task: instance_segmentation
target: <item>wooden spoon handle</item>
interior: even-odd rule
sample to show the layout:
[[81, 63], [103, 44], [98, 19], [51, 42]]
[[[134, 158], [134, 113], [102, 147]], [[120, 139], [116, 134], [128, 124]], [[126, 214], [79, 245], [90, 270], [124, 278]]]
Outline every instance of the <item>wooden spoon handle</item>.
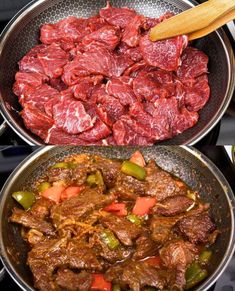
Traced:
[[194, 31], [197, 31], [204, 28], [208, 26], [212, 23], [218, 18], [226, 14], [235, 8], [235, 0], [210, 0], [206, 2], [183, 12], [173, 17], [166, 20], [152, 28], [150, 32], [150, 39], [153, 41], [164, 39], [184, 34], [188, 34]]
[[212, 23], [208, 26], [200, 30], [193, 32], [188, 35], [189, 39], [190, 40], [194, 40], [202, 37], [205, 36], [226, 24], [234, 19], [235, 19], [235, 9], [233, 9], [233, 10], [229, 12], [223, 16], [219, 18]]

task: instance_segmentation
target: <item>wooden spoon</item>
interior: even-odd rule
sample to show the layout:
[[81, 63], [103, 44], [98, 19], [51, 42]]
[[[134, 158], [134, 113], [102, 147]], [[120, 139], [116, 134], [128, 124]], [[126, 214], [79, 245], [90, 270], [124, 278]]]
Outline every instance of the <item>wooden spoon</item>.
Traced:
[[206, 27], [200, 30], [196, 31], [193, 32], [188, 35], [190, 41], [191, 40], [192, 40], [200, 38], [207, 35], [211, 33], [217, 29], [221, 27], [225, 24], [235, 19], [235, 9], [214, 21], [213, 23]]
[[[227, 18], [222, 18], [233, 10], [235, 9], [235, 0], [210, 0], [206, 2], [183, 12], [173, 17], [168, 19], [157, 25], [150, 30], [150, 39], [153, 41], [160, 40], [173, 37], [178, 35], [187, 34], [202, 30], [207, 28], [214, 23], [216, 29], [219, 22], [220, 26], [226, 23], [221, 21], [227, 21]], [[210, 33], [211, 31], [209, 28], [208, 30]]]

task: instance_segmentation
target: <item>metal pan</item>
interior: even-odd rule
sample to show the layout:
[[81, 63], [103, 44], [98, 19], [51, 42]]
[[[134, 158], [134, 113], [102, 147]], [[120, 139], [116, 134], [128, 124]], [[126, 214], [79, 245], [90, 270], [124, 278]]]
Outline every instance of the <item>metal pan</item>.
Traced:
[[[26, 129], [19, 114], [21, 108], [16, 97], [12, 92], [12, 85], [14, 81], [14, 76], [17, 70], [17, 63], [32, 47], [38, 43], [39, 37], [39, 28], [42, 24], [55, 22], [70, 15], [81, 17], [88, 17], [97, 13], [99, 9], [106, 5], [106, 0], [40, 0], [33, 1], [19, 12], [6, 27], [0, 38], [0, 66], [1, 70], [0, 79], [0, 94], [1, 98], [0, 103], [1, 112], [8, 124], [24, 141], [31, 145], [39, 145], [44, 143], [41, 139]], [[200, 119], [197, 125], [163, 144], [194, 144], [204, 137], [220, 120], [227, 108], [231, 100], [235, 82], [235, 65], [233, 53], [231, 46], [226, 36], [222, 30], [218, 30], [207, 37], [197, 40], [194, 45], [206, 53], [210, 57], [209, 70], [209, 80], [211, 88], [211, 98], [209, 102], [200, 113]], [[197, 4], [194, 0], [163, 0], [159, 1], [151, 0], [111, 0], [112, 4], [119, 7], [126, 6], [136, 9], [138, 12], [151, 17], [157, 17], [168, 11], [178, 13], [191, 7]]]
[[[183, 179], [189, 186], [200, 191], [203, 200], [207, 202], [211, 203], [211, 214], [214, 219], [217, 227], [222, 231], [213, 248], [214, 255], [209, 270], [209, 277], [196, 289], [202, 291], [207, 290], [218, 278], [223, 272], [233, 255], [235, 239], [234, 219], [235, 211], [235, 199], [231, 189], [224, 177], [214, 164], [198, 151], [191, 147], [164, 146], [158, 147], [149, 147], [139, 148], [147, 159], [154, 159], [164, 169]], [[12, 209], [16, 204], [11, 197], [11, 193], [24, 187], [30, 190], [34, 181], [51, 165], [69, 155], [75, 153], [93, 153], [112, 158], [128, 158], [136, 148], [106, 147], [48, 147], [41, 147], [24, 160], [15, 170], [11, 175], [2, 189], [2, 193], [0, 201], [0, 248], [2, 261], [6, 269], [18, 285], [24, 290], [33, 290], [32, 274], [26, 264], [26, 260], [28, 248], [25, 242], [21, 237], [20, 232], [20, 226], [9, 223], [8, 218], [11, 215]]]

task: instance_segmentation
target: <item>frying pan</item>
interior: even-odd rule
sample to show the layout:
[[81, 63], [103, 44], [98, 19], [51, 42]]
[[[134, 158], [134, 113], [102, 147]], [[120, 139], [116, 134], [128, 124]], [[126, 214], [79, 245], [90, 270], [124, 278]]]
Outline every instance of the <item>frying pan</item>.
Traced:
[[[218, 278], [224, 270], [232, 256], [234, 248], [235, 237], [234, 230], [235, 200], [231, 189], [224, 177], [214, 164], [198, 151], [193, 148], [182, 146], [161, 146], [156, 147], [148, 147], [138, 148], [145, 156], [146, 160], [153, 159], [164, 169], [183, 179], [192, 189], [199, 190], [203, 201], [211, 203], [211, 214], [218, 228], [221, 232], [213, 248], [214, 255], [209, 268], [209, 277], [196, 289], [202, 291], [207, 290]], [[15, 169], [3, 187], [0, 202], [0, 246], [2, 262], [11, 276], [20, 287], [24, 290], [33, 290], [32, 274], [26, 264], [26, 257], [28, 249], [27, 245], [20, 236], [20, 226], [8, 222], [8, 217], [11, 215], [12, 209], [17, 204], [11, 197], [11, 193], [18, 190], [25, 189], [32, 190], [32, 186], [35, 181], [49, 166], [71, 154], [76, 153], [86, 153], [99, 154], [111, 158], [128, 158], [137, 148], [131, 147], [126, 148], [122, 147], [73, 147], [69, 146], [63, 147], [50, 146], [46, 147], [41, 147], [28, 157]]]
[[[70, 15], [81, 17], [87, 17], [97, 14], [98, 10], [106, 5], [106, 0], [40, 0], [31, 2], [24, 8], [12, 19], [3, 32], [0, 41], [0, 66], [2, 74], [0, 74], [0, 90], [1, 100], [0, 104], [1, 112], [9, 126], [24, 140], [29, 144], [34, 145], [40, 145], [45, 143], [41, 139], [26, 129], [19, 114], [21, 108], [16, 97], [12, 92], [12, 85], [14, 82], [14, 76], [18, 68], [17, 63], [34, 45], [38, 44], [39, 36], [39, 27], [45, 23], [53, 23]], [[164, 144], [186, 144], [190, 145], [194, 144], [204, 137], [218, 122], [226, 110], [231, 100], [235, 82], [235, 65], [233, 53], [231, 46], [223, 30], [218, 30], [207, 37], [197, 40], [193, 45], [206, 53], [210, 57], [209, 70], [209, 80], [211, 88], [211, 98], [209, 102], [200, 113], [200, 119], [197, 125], [174, 138], [164, 142]], [[170, 11], [176, 14], [197, 4], [194, 0], [163, 0], [159, 1], [153, 0], [112, 0], [112, 5], [118, 7], [127, 6], [134, 9], [138, 12], [151, 17], [158, 17], [168, 11]]]

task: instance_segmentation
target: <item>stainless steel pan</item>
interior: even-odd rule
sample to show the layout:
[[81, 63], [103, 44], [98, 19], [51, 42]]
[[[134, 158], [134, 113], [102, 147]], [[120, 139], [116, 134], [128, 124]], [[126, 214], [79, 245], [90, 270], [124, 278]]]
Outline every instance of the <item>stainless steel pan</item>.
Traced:
[[[209, 277], [196, 290], [206, 291], [218, 278], [224, 270], [232, 256], [234, 250], [235, 236], [234, 224], [235, 206], [235, 201], [234, 196], [230, 187], [221, 173], [205, 156], [193, 148], [188, 147], [166, 146], [157, 147], [148, 147], [140, 148], [147, 160], [154, 159], [164, 169], [171, 172], [185, 181], [189, 186], [200, 191], [203, 200], [207, 202], [211, 203], [211, 214], [221, 232], [213, 248], [214, 255], [209, 270]], [[40, 148], [32, 154], [19, 165], [11, 175], [2, 189], [2, 193], [0, 201], [0, 244], [1, 256], [4, 266], [12, 277], [21, 288], [25, 290], [33, 290], [32, 274], [26, 264], [26, 259], [28, 248], [26, 244], [21, 237], [20, 232], [20, 227], [14, 224], [9, 223], [8, 220], [15, 203], [11, 197], [11, 193], [20, 189], [23, 187], [30, 190], [34, 181], [51, 165], [69, 155], [75, 153], [94, 153], [113, 158], [128, 158], [136, 148], [106, 147], [48, 147]]]
[[[12, 20], [1, 35], [0, 44], [0, 80], [1, 112], [7, 122], [16, 133], [24, 140], [31, 145], [35, 144], [40, 145], [44, 142], [25, 128], [19, 113], [21, 109], [16, 97], [12, 92], [12, 85], [14, 81], [14, 76], [17, 70], [17, 63], [32, 47], [38, 43], [39, 35], [39, 28], [42, 24], [50, 22], [55, 22], [70, 15], [81, 17], [88, 17], [97, 13], [99, 9], [106, 5], [106, 0], [40, 0], [33, 1], [19, 12]], [[209, 102], [200, 114], [200, 120], [196, 126], [180, 135], [163, 144], [194, 144], [207, 134], [217, 123], [223, 115], [231, 100], [235, 82], [235, 65], [234, 58], [231, 46], [223, 31], [219, 30], [206, 37], [195, 42], [194, 45], [205, 52], [210, 57], [209, 70], [209, 80], [212, 91], [211, 98]], [[191, 7], [198, 3], [193, 0], [163, 0], [159, 1], [153, 0], [111, 0], [112, 4], [119, 7], [126, 6], [136, 9], [138, 12], [151, 17], [157, 17], [168, 11], [178, 13]]]

